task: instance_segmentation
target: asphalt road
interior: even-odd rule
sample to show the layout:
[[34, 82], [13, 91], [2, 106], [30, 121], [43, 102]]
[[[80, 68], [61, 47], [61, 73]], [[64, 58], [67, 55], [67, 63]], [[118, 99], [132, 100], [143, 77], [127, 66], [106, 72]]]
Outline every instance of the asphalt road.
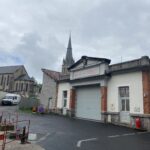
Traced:
[[[30, 132], [32, 133], [36, 133], [38, 134], [38, 138], [37, 143], [43, 147], [47, 150], [135, 150], [150, 150], [150, 133], [148, 132], [142, 132], [124, 127], [121, 127], [113, 125], [93, 122], [80, 120], [76, 119], [53, 115], [43, 115], [29, 114], [25, 114], [21, 113], [19, 116], [19, 119], [30, 119], [31, 121]], [[7, 111], [12, 112], [16, 111], [17, 107], [18, 106], [0, 106], [0, 111], [5, 110], [9, 110]]]

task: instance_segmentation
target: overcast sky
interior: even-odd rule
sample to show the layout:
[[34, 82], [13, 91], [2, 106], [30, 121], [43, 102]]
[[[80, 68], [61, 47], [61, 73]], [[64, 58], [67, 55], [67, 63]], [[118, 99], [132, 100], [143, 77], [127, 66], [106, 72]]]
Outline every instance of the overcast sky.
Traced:
[[76, 61], [83, 55], [98, 57], [110, 58], [114, 64], [121, 61], [121, 56], [123, 61], [139, 58], [144, 55], [150, 56], [150, 0], [73, 0], [75, 1], [69, 0], [0, 0], [0, 66], [11, 65], [17, 65], [24, 64], [30, 76], [34, 76], [40, 83], [42, 80], [42, 75], [41, 68], [45, 68], [60, 71], [63, 57], [65, 56], [70, 30], [72, 33], [72, 39], [73, 55]]

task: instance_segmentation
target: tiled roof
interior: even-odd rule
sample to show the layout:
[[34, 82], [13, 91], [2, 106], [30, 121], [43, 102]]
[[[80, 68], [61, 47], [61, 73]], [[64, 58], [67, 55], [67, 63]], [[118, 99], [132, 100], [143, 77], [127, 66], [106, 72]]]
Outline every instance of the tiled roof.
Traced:
[[46, 69], [42, 69], [43, 73], [44, 73], [53, 79], [57, 81], [60, 79], [61, 73], [56, 71]]
[[0, 67], [0, 74], [6, 74], [13, 73], [18, 69], [22, 67], [23, 67], [23, 65], [20, 65], [16, 66], [6, 66]]

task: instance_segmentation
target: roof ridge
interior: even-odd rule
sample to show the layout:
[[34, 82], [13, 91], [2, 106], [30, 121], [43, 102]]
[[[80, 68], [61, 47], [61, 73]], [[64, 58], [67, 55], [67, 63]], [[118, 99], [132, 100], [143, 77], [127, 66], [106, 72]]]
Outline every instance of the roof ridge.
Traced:
[[53, 70], [43, 68], [41, 69], [42, 71], [45, 70], [53, 72], [60, 73], [61, 75], [61, 72]]
[[14, 67], [25, 66], [23, 65], [9, 65], [11, 66], [8, 65], [6, 66], [0, 66], [1, 67]]
[[50, 70], [46, 69], [42, 69], [43, 73], [44, 73], [50, 77], [51, 78], [55, 80], [56, 81], [58, 81], [60, 79], [61, 73], [61, 72]]

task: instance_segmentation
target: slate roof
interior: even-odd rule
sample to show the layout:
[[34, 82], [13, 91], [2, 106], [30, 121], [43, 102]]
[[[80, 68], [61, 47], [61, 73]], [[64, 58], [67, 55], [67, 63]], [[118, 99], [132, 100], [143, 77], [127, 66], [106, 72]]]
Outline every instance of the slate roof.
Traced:
[[60, 79], [61, 73], [56, 71], [46, 69], [42, 69], [43, 73], [44, 73], [50, 77], [51, 78], [55, 80], [56, 81], [58, 81]]
[[13, 73], [18, 69], [24, 66], [22, 65], [19, 65], [15, 66], [6, 66], [0, 67], [0, 74], [9, 74]]
[[24, 81], [30, 81], [34, 82], [34, 79], [29, 77], [26, 73], [25, 75], [23, 75], [15, 79], [15, 80]]

